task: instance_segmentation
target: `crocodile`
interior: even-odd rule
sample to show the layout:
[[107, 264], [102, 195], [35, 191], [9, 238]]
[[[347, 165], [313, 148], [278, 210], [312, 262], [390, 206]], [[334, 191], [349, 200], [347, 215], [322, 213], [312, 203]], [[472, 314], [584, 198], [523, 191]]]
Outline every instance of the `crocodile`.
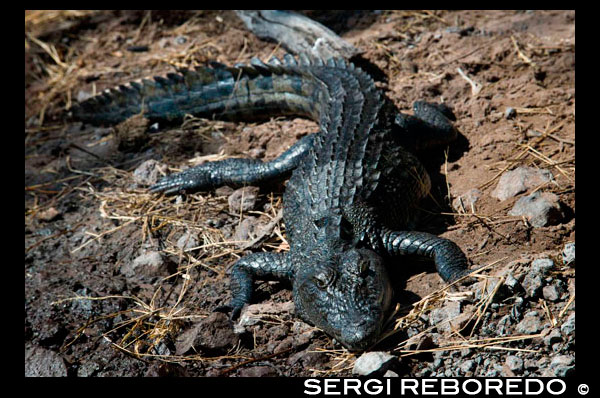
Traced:
[[283, 197], [283, 218], [290, 247], [289, 252], [257, 252], [244, 256], [232, 266], [230, 276], [231, 301], [215, 310], [230, 312], [232, 321], [238, 318], [244, 306], [251, 301], [254, 281], [273, 278], [290, 281], [296, 316], [320, 329], [352, 351], [366, 350], [379, 341], [392, 308], [394, 290], [388, 268], [401, 266], [407, 255], [432, 260], [443, 280], [450, 282], [469, 274], [468, 259], [454, 242], [429, 233], [415, 231], [417, 203], [431, 190], [430, 177], [415, 153], [434, 145], [449, 143], [457, 137], [452, 111], [444, 105], [418, 101], [413, 104], [413, 115], [401, 113], [364, 70], [343, 59], [323, 59], [286, 54], [282, 60], [274, 56], [266, 63], [255, 57], [247, 64], [226, 65], [214, 62], [204, 66], [126, 84], [85, 100], [70, 109], [74, 119], [97, 124], [117, 123], [139, 113], [151, 120], [176, 123], [189, 113], [199, 117], [235, 120], [253, 120], [285, 115], [309, 118], [318, 123], [320, 131], [304, 136], [272, 162], [240, 158], [210, 162], [164, 177], [148, 189], [153, 192], [166, 194], [204, 190], [225, 184], [235, 186], [289, 177]]

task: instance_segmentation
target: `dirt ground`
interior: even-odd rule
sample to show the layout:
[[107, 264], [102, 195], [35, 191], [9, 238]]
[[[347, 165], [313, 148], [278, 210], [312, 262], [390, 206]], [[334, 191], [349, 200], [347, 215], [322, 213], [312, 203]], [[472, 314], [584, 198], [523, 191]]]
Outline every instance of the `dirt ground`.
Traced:
[[[211, 60], [229, 64], [286, 53], [279, 45], [255, 38], [232, 11], [178, 12], [45, 12], [25, 13], [25, 375], [66, 376], [347, 376], [354, 374], [358, 354], [348, 352], [323, 333], [294, 318], [289, 285], [271, 281], [257, 283], [254, 301], [235, 328], [224, 314], [212, 311], [229, 300], [228, 271], [238, 258], [252, 251], [286, 251], [285, 226], [277, 217], [285, 182], [240, 191], [226, 186], [209, 192], [166, 197], [147, 193], [145, 182], [194, 164], [234, 156], [272, 160], [303, 135], [317, 130], [315, 122], [281, 118], [258, 124], [188, 119], [180, 126], [149, 126], [145, 119], [134, 118], [117, 126], [96, 127], [63, 121], [61, 114], [73, 103], [95, 92], [141, 78], [173, 72], [173, 67], [202, 65]], [[392, 355], [380, 372], [403, 376], [562, 376], [575, 373], [575, 260], [568, 255], [575, 243], [575, 13], [571, 11], [429, 11], [325, 12], [305, 12], [363, 51], [356, 63], [370, 72], [399, 109], [410, 114], [413, 100], [444, 102], [454, 110], [461, 138], [448, 147], [421, 155], [434, 180], [431, 198], [424, 203], [421, 229], [456, 241], [474, 265], [488, 265], [476, 280], [447, 288], [433, 269], [419, 265], [402, 270], [397, 310], [386, 338], [375, 349]], [[548, 217], [515, 213], [514, 207], [520, 199], [539, 202], [549, 202]], [[507, 172], [528, 170], [522, 180], [508, 180]], [[508, 181], [507, 194], [500, 193], [503, 178]]]

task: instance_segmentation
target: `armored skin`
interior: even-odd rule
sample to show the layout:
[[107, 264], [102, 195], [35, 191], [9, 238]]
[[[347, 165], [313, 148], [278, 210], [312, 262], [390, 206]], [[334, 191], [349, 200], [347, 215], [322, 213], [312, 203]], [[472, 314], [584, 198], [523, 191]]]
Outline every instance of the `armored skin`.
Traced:
[[164, 178], [149, 188], [154, 192], [174, 193], [183, 191], [204, 190], [224, 184], [233, 185], [253, 184], [290, 175], [284, 195], [283, 213], [290, 249], [287, 253], [254, 253], [240, 259], [231, 270], [231, 301], [227, 307], [234, 319], [238, 317], [244, 305], [250, 302], [255, 279], [277, 278], [291, 281], [296, 314], [303, 320], [318, 327], [351, 350], [365, 350], [378, 341], [391, 306], [393, 290], [386, 268], [402, 266], [404, 255], [417, 255], [434, 261], [438, 272], [445, 281], [452, 281], [468, 273], [468, 260], [455, 243], [428, 233], [413, 231], [417, 204], [430, 190], [430, 178], [413, 151], [430, 145], [451, 142], [457, 134], [450, 120], [451, 113], [445, 106], [419, 102], [414, 103], [414, 115], [401, 114], [375, 85], [371, 77], [351, 63], [341, 59], [320, 60], [286, 55], [283, 62], [274, 57], [267, 64], [255, 58], [247, 65], [226, 66], [218, 64], [124, 85], [82, 102], [71, 110], [75, 119], [98, 124], [116, 123], [141, 112], [151, 120], [178, 121], [188, 114], [210, 118], [253, 120], [280, 115], [293, 115], [314, 119], [321, 131], [304, 137], [275, 160], [267, 162], [249, 159], [230, 159], [204, 164]]

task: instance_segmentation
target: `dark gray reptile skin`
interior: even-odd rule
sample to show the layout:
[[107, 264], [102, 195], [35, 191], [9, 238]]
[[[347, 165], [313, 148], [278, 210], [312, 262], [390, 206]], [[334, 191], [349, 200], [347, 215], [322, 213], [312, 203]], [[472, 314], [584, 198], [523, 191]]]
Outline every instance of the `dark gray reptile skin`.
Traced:
[[249, 159], [231, 159], [206, 164], [166, 177], [149, 189], [154, 192], [172, 193], [187, 190], [202, 190], [224, 184], [236, 185], [251, 184], [291, 174], [284, 196], [284, 217], [290, 248], [288, 253], [254, 253], [240, 259], [231, 271], [232, 299], [228, 307], [235, 319], [250, 300], [255, 279], [278, 278], [292, 281], [296, 312], [302, 319], [320, 328], [350, 349], [363, 350], [377, 342], [390, 309], [393, 289], [385, 267], [401, 266], [404, 255], [416, 255], [432, 259], [443, 280], [450, 281], [467, 274], [467, 259], [458, 246], [450, 241], [428, 233], [411, 231], [417, 202], [430, 191], [430, 177], [412, 151], [431, 144], [448, 143], [457, 136], [448, 116], [452, 113], [444, 106], [418, 102], [414, 106], [414, 116], [401, 114], [376, 87], [372, 79], [360, 69], [342, 59], [332, 59], [326, 62], [286, 55], [283, 63], [275, 58], [266, 64], [254, 58], [249, 65], [226, 66], [219, 64], [122, 86], [79, 104], [72, 111], [73, 118], [94, 123], [116, 123], [141, 112], [150, 119], [173, 121], [181, 120], [185, 114], [228, 119], [261, 119], [276, 115], [297, 115], [313, 119], [319, 123], [320, 132], [304, 137], [278, 158], [268, 163]]

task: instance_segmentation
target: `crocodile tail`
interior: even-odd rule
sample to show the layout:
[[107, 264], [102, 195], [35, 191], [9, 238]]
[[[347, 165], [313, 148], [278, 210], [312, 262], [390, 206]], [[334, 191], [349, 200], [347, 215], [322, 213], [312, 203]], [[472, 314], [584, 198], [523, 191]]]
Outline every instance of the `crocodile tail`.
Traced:
[[299, 61], [287, 53], [283, 62], [274, 57], [266, 64], [254, 57], [249, 64], [237, 64], [232, 67], [214, 62], [209, 66], [193, 69], [182, 69], [175, 73], [128, 83], [105, 91], [75, 105], [70, 111], [70, 115], [73, 119], [96, 124], [115, 124], [137, 114], [142, 114], [149, 119], [174, 122], [181, 121], [186, 114], [202, 117], [230, 120], [242, 119], [247, 120], [265, 119], [278, 115], [294, 115], [308, 117], [317, 121], [319, 114], [319, 103], [318, 98], [321, 85], [309, 72], [310, 60], [300, 57]]

